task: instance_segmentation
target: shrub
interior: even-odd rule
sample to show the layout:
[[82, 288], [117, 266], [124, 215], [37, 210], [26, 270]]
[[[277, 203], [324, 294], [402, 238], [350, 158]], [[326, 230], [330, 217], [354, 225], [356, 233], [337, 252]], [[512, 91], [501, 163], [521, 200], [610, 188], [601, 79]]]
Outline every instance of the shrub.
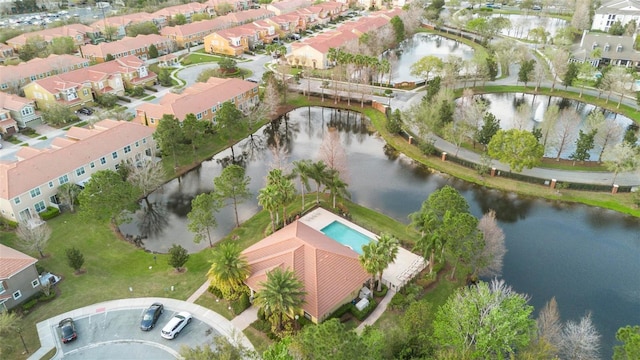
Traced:
[[344, 304], [332, 313], [327, 319], [336, 318], [340, 318], [345, 314], [350, 311], [353, 305], [350, 301], [349, 303]]
[[128, 98], [124, 96], [118, 96], [118, 100], [123, 101], [129, 103], [131, 103], [131, 99]]
[[375, 297], [382, 297], [386, 296], [386, 295], [388, 291], [388, 287], [384, 284], [382, 286], [382, 290], [379, 292], [375, 291], [373, 292]]
[[27, 127], [23, 128], [19, 131], [19, 132], [24, 135], [28, 136], [30, 135], [34, 135], [36, 132], [33, 128]]
[[242, 294], [238, 300], [232, 302], [231, 305], [233, 311], [235, 315], [237, 315], [241, 313], [245, 310], [250, 307], [251, 304], [249, 299], [249, 295], [246, 293], [242, 293]]
[[60, 210], [54, 207], [48, 206], [50, 207], [47, 207], [45, 211], [44, 211], [39, 214], [42, 220], [46, 220], [45, 221], [53, 218], [59, 215], [60, 214]]
[[399, 310], [403, 308], [404, 306], [406, 296], [398, 291], [393, 297], [389, 303], [389, 308], [393, 310]]
[[222, 291], [216, 287], [214, 286], [210, 286], [207, 290], [219, 299], [222, 299], [223, 297]]
[[373, 299], [368, 300], [370, 301], [368, 305], [361, 311], [356, 308], [355, 304], [350, 304], [351, 306], [351, 311], [354, 317], [358, 319], [359, 321], [363, 321], [376, 307], [378, 303]]
[[252, 327], [259, 331], [260, 331], [264, 333], [269, 333], [271, 330], [271, 325], [269, 321], [263, 319], [259, 319], [251, 324]]
[[18, 222], [9, 220], [8, 219], [0, 218], [0, 225], [4, 228], [16, 229], [18, 226]]
[[35, 306], [38, 302], [38, 298], [36, 296], [28, 301], [22, 304], [22, 310], [26, 312], [27, 312]]

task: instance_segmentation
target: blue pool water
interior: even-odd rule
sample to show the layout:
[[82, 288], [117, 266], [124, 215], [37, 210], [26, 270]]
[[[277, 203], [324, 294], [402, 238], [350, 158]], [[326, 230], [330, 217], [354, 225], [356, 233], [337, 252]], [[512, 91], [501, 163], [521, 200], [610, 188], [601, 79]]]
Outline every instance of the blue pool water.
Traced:
[[342, 244], [351, 248], [359, 254], [362, 254], [362, 247], [372, 241], [372, 239], [365, 235], [337, 221], [333, 221], [332, 223], [321, 229], [321, 232], [330, 238]]

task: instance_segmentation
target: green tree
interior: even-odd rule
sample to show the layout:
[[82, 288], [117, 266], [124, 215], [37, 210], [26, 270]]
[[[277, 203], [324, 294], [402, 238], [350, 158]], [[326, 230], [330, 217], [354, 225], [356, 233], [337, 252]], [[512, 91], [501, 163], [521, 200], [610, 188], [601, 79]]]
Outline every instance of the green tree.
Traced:
[[108, 25], [103, 28], [102, 32], [108, 41], [113, 41], [114, 35], [115, 37], [118, 33], [118, 31], [117, 27]]
[[619, 19], [612, 24], [611, 25], [608, 32], [611, 35], [620, 36], [624, 34], [625, 32], [625, 28]]
[[211, 235], [211, 230], [217, 228], [217, 221], [214, 213], [220, 211], [220, 205], [217, 199], [211, 193], [203, 193], [196, 196], [191, 203], [191, 211], [187, 214], [188, 222], [187, 226], [188, 230], [194, 233], [194, 242], [199, 243], [205, 238], [209, 241], [210, 247], [213, 247]]
[[336, 209], [336, 200], [338, 196], [347, 198], [351, 196], [347, 190], [348, 184], [341, 179], [339, 170], [334, 169], [330, 169], [328, 172], [325, 184], [328, 189], [329, 189], [332, 200], [332, 207]]
[[231, 149], [233, 159], [235, 159], [235, 157], [233, 145], [235, 136], [243, 130], [245, 123], [243, 120], [243, 114], [235, 105], [230, 102], [225, 102], [218, 110], [216, 117], [216, 122], [218, 131], [223, 138], [225, 138]]
[[105, 62], [107, 62], [115, 60], [115, 57], [111, 54], [110, 53], [105, 56]]
[[180, 349], [181, 358], [185, 360], [237, 360], [260, 359], [255, 352], [245, 347], [241, 341], [231, 341], [224, 335], [214, 336], [213, 344], [206, 344], [193, 348], [183, 345]]
[[46, 108], [41, 110], [41, 114], [43, 121], [47, 124], [57, 127], [59, 127], [64, 124], [75, 118], [77, 118], [71, 109], [66, 106], [62, 104], [55, 103], [50, 106]]
[[[22, 334], [22, 329], [20, 326], [21, 321], [19, 315], [15, 312], [4, 311], [0, 313], [0, 335], [4, 339], [8, 339], [9, 335], [13, 333], [17, 333], [21, 340], [25, 350], [25, 353], [28, 353], [28, 350]], [[3, 341], [0, 344], [0, 355], [2, 355], [3, 348], [8, 347], [8, 341]]]
[[49, 46], [49, 51], [54, 54], [58, 55], [65, 54], [72, 54], [76, 52], [76, 47], [72, 37], [68, 36], [60, 36], [58, 37], [54, 37], [51, 42]]
[[306, 159], [304, 160], [294, 161], [293, 164], [294, 167], [293, 172], [294, 175], [299, 178], [302, 197], [301, 211], [304, 211], [305, 201], [305, 190], [308, 191], [310, 190], [309, 182], [312, 163], [311, 160]]
[[399, 243], [398, 239], [387, 233], [382, 233], [379, 238], [377, 242], [377, 247], [378, 259], [377, 263], [378, 283], [377, 291], [379, 292], [382, 291], [382, 278], [384, 270], [392, 263], [396, 260], [399, 249]]
[[440, 76], [436, 76], [431, 80], [427, 82], [427, 93], [425, 96], [425, 100], [430, 103], [432, 99], [437, 95], [440, 90], [441, 86], [441, 78]]
[[502, 162], [509, 164], [511, 170], [519, 172], [525, 167], [531, 168], [539, 163], [544, 153], [544, 149], [543, 145], [539, 143], [535, 137], [531, 132], [524, 130], [511, 129], [509, 130], [499, 130], [492, 138], [488, 145], [488, 154], [493, 158], [497, 159]]
[[588, 160], [590, 156], [589, 152], [594, 148], [595, 144], [595, 136], [597, 132], [595, 129], [587, 133], [581, 129], [579, 132], [579, 136], [576, 140], [576, 148], [574, 152], [568, 157], [573, 160], [573, 164], [575, 165], [575, 162], [578, 161], [582, 162]]
[[283, 320], [285, 315], [293, 318], [295, 313], [299, 312], [304, 302], [304, 297], [306, 293], [304, 290], [304, 284], [298, 279], [293, 271], [289, 270], [283, 270], [279, 267], [276, 267], [266, 274], [266, 281], [260, 284], [261, 288], [256, 294], [254, 302], [271, 320], [273, 329], [279, 332], [283, 329]]
[[142, 22], [130, 24], [126, 29], [126, 35], [130, 37], [135, 37], [139, 35], [159, 34], [159, 29], [154, 23], [150, 21], [145, 21], [147, 22]]
[[363, 360], [368, 358], [368, 349], [355, 331], [349, 330], [339, 320], [334, 318], [323, 322], [314, 326], [306, 326], [297, 336], [293, 337], [289, 350], [293, 354], [295, 358], [313, 360], [325, 360], [344, 359]]
[[275, 199], [278, 205], [282, 207], [282, 212], [283, 224], [286, 225], [287, 223], [286, 206], [294, 199], [295, 195], [295, 189], [293, 184], [289, 178], [284, 175], [280, 169], [271, 169], [267, 175], [267, 182], [266, 186], [271, 187], [275, 189], [277, 195]]
[[237, 165], [233, 164], [224, 168], [220, 176], [213, 179], [215, 188], [214, 193], [219, 200], [225, 202], [229, 200], [234, 209], [236, 227], [240, 226], [237, 207], [251, 196], [248, 186], [250, 180], [249, 176], [245, 176], [245, 169]]
[[183, 14], [176, 14], [172, 19], [175, 25], [183, 25], [187, 23], [187, 19], [185, 15]]
[[257, 199], [259, 205], [269, 212], [271, 221], [272, 231], [275, 232], [277, 228], [276, 218], [273, 214], [277, 214], [278, 204], [278, 191], [275, 186], [271, 185], [272, 186], [267, 186], [259, 190], [259, 193]]
[[82, 253], [79, 249], [73, 247], [71, 248], [67, 248], [65, 251], [67, 263], [77, 274], [82, 267], [84, 263], [84, 257]]
[[628, 144], [632, 147], [635, 147], [635, 145], [638, 141], [638, 125], [634, 124], [632, 124], [627, 127], [623, 137], [623, 142]]
[[442, 60], [434, 55], [429, 55], [422, 58], [415, 63], [411, 65], [411, 75], [417, 76], [426, 80], [424, 82], [428, 82], [432, 72], [438, 72], [443, 68], [444, 64]]
[[138, 207], [137, 200], [141, 196], [141, 191], [130, 183], [126, 181], [117, 173], [111, 170], [101, 170], [92, 174], [91, 178], [85, 185], [84, 190], [77, 196], [80, 204], [80, 215], [88, 219], [92, 219], [102, 221], [109, 220], [114, 226], [129, 219], [128, 215]]
[[226, 241], [217, 245], [212, 254], [211, 260], [212, 264], [207, 274], [211, 285], [221, 291], [225, 299], [229, 300], [233, 300], [237, 299], [245, 287], [243, 282], [250, 274], [249, 265], [246, 259], [242, 254], [242, 250], [238, 244], [230, 241]]
[[605, 167], [610, 171], [615, 173], [611, 184], [614, 184], [618, 174], [622, 172], [630, 171], [640, 167], [640, 156], [632, 145], [626, 142], [623, 142], [605, 150], [602, 156]]
[[207, 126], [207, 122], [197, 120], [196, 116], [192, 113], [188, 113], [185, 117], [182, 123], [182, 128], [183, 134], [185, 139], [191, 143], [194, 158], [194, 162], [198, 160], [197, 155], [197, 148], [202, 145], [205, 139], [206, 128]]
[[640, 359], [640, 326], [628, 326], [630, 325], [618, 329], [616, 335], [616, 339], [623, 344], [614, 346], [614, 351], [613, 360], [627, 360]]
[[488, 112], [483, 115], [483, 124], [476, 134], [476, 141], [481, 144], [485, 146], [485, 150], [494, 135], [500, 130], [500, 121], [492, 113]]
[[518, 74], [518, 80], [519, 82], [523, 82], [526, 89], [527, 84], [531, 79], [535, 66], [535, 61], [536, 60], [532, 59], [531, 60], [523, 61], [521, 64]]
[[565, 86], [565, 90], [569, 86], [573, 85], [574, 81], [577, 80], [578, 76], [580, 72], [580, 67], [577, 63], [573, 62], [571, 62], [567, 65], [567, 69], [565, 73], [564, 72], [563, 80], [562, 80]]
[[168, 252], [169, 256], [167, 261], [170, 266], [174, 268], [177, 272], [181, 272], [183, 269], [183, 267], [187, 262], [190, 256], [185, 248], [177, 244], [173, 244]]
[[153, 44], [152, 43], [149, 47], [148, 51], [148, 55], [150, 59], [154, 59], [158, 57], [159, 55], [157, 47]]
[[159, 71], [158, 76], [158, 80], [162, 86], [168, 87], [172, 85], [172, 81], [170, 73], [168, 69], [164, 68]]
[[218, 63], [219, 69], [225, 73], [232, 73], [237, 71], [237, 63], [234, 59], [227, 57], [223, 57]]
[[262, 357], [263, 360], [295, 360], [295, 358], [290, 354], [289, 350], [291, 342], [291, 337], [286, 337], [274, 343], [273, 343], [263, 352]]
[[100, 94], [95, 97], [97, 103], [101, 106], [108, 109], [115, 107], [117, 103], [118, 99], [117, 95], [108, 93], [103, 93], [105, 94]]
[[327, 165], [324, 161], [320, 160], [319, 161], [312, 163], [310, 167], [309, 177], [315, 181], [316, 185], [316, 204], [319, 204], [320, 187], [326, 183], [328, 179], [329, 175], [329, 169]]
[[[481, 234], [477, 227], [478, 223], [478, 219], [469, 213], [459, 213], [447, 212], [443, 218], [442, 224], [439, 229], [439, 233], [445, 246], [446, 251], [453, 261], [453, 266], [451, 274], [451, 279], [455, 277], [456, 269], [458, 264], [469, 266], [474, 258], [480, 253], [484, 247], [484, 242]], [[472, 269], [475, 276], [475, 269]]]
[[495, 280], [490, 284], [482, 282], [475, 286], [461, 288], [449, 297], [437, 312], [433, 324], [435, 341], [440, 350], [449, 350], [459, 359], [506, 359], [515, 354], [519, 349], [523, 349], [529, 344], [535, 324], [534, 320], [530, 317], [533, 311], [533, 307], [527, 304], [528, 297], [517, 293], [500, 281]]
[[400, 17], [396, 15], [390, 21], [391, 24], [393, 28], [396, 43], [399, 43], [403, 41], [405, 37], [405, 28], [404, 23]]
[[43, 37], [38, 35], [39, 36], [31, 36], [27, 38], [25, 43], [20, 49], [18, 56], [22, 61], [28, 61], [36, 57], [48, 57], [49, 53], [48, 43], [44, 39]]
[[58, 191], [57, 195], [61, 203], [69, 206], [71, 212], [75, 212], [75, 203], [77, 202], [77, 198], [80, 192], [81, 192], [81, 188], [77, 185], [68, 181], [67, 183], [63, 184], [58, 187]]
[[183, 135], [182, 128], [177, 118], [170, 114], [165, 114], [160, 120], [158, 125], [153, 135], [154, 140], [156, 141], [162, 153], [167, 154], [171, 153], [174, 161], [174, 168], [178, 168], [177, 152], [183, 140]]

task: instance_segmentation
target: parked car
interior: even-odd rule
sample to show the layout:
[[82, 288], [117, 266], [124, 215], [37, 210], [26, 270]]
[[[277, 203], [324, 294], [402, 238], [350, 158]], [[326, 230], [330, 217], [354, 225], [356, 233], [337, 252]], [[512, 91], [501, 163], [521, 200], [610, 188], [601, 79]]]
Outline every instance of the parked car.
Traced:
[[258, 80], [254, 78], [248, 78], [245, 80], [251, 82], [255, 83], [259, 83], [259, 80]]
[[160, 316], [163, 312], [164, 308], [163, 309], [163, 304], [159, 303], [153, 303], [144, 313], [141, 320], [140, 327], [142, 331], [148, 331], [152, 329], [155, 325]]
[[186, 325], [190, 323], [192, 319], [192, 315], [187, 312], [180, 312], [174, 316], [161, 331], [161, 336], [166, 339], [173, 339], [183, 330]]
[[541, 6], [539, 5], [533, 5], [532, 8], [532, 10], [536, 10], [537, 11], [541, 10]]
[[93, 112], [93, 110], [87, 107], [82, 107], [76, 111], [76, 113], [86, 115], [91, 115]]
[[63, 343], [67, 343], [76, 339], [77, 338], [77, 334], [74, 321], [70, 318], [65, 318], [59, 322], [59, 327], [61, 334], [61, 339]]

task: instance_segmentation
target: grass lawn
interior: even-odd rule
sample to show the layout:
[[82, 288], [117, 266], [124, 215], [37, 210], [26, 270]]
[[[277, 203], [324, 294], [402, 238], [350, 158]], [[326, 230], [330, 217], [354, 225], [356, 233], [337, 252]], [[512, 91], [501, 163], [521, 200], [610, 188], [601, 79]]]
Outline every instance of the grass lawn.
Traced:
[[263, 333], [250, 326], [243, 331], [245, 336], [250, 340], [258, 354], [261, 354], [274, 342]]
[[146, 97], [142, 100], [147, 101], [148, 101], [152, 100], [156, 98], [156, 96], [152, 95], [147, 97]]
[[204, 53], [196, 52], [197, 53], [192, 53], [187, 56], [181, 60], [183, 65], [187, 65], [198, 64], [203, 63], [218, 62], [222, 59], [221, 57]]
[[229, 320], [233, 319], [235, 316], [232, 311], [228, 309], [228, 303], [224, 300], [218, 299], [211, 293], [207, 291], [194, 302], [199, 305], [207, 308], [212, 310], [217, 313]]

